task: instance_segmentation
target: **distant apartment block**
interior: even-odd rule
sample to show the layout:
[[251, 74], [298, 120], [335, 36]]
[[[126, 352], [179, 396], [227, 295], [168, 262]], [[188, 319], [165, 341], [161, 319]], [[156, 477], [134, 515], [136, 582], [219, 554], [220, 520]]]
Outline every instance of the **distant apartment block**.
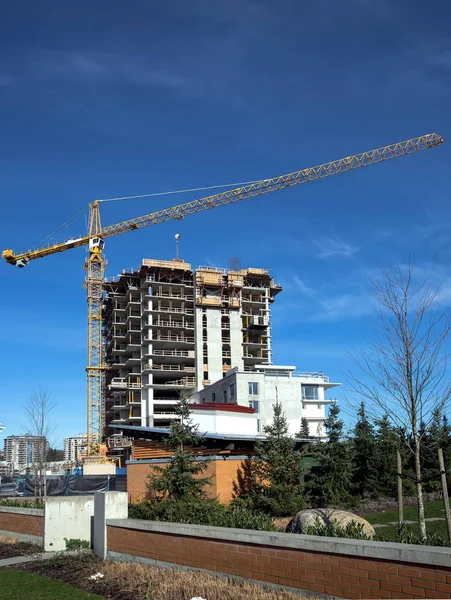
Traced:
[[77, 436], [69, 437], [64, 439], [64, 462], [69, 463], [75, 463], [79, 461], [83, 456], [86, 456], [87, 450], [87, 438], [86, 434], [78, 434]]
[[180, 260], [165, 261], [144, 259], [140, 268], [126, 272], [105, 282], [104, 317], [106, 375], [104, 405], [106, 426], [113, 424], [168, 427], [175, 417], [174, 406], [182, 394], [190, 395], [221, 379], [235, 366], [240, 373], [251, 371], [257, 365], [271, 365], [271, 336], [270, 321], [271, 305], [281, 289], [266, 270], [253, 268], [230, 270], [204, 266], [193, 271], [190, 264]]
[[9, 467], [10, 471], [14, 471], [24, 473], [34, 465], [42, 461], [47, 455], [49, 447], [49, 443], [45, 437], [24, 435], [22, 436], [8, 436], [4, 441], [4, 457]]

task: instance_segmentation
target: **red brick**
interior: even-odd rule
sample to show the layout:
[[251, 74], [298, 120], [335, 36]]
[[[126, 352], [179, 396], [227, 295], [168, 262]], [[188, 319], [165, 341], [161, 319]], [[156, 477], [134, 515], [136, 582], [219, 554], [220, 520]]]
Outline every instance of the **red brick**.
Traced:
[[368, 576], [368, 572], [364, 569], [349, 568], [349, 574], [353, 576], [360, 577], [366, 577]]
[[431, 581], [424, 579], [420, 579], [412, 578], [412, 586], [417, 587], [429, 589], [435, 589], [435, 585], [433, 581]]
[[339, 565], [339, 561], [337, 558], [328, 556], [326, 555], [322, 555], [321, 558], [321, 563], [324, 564], [335, 566], [337, 566]]
[[427, 592], [427, 596], [425, 596], [429, 599], [430, 598], [437, 598], [443, 600], [443, 593], [441, 592], [436, 591], [432, 590], [428, 590]]
[[376, 572], [369, 572], [368, 574], [368, 578], [370, 579], [382, 581], [387, 581], [389, 580], [389, 576], [388, 574], [375, 571]]
[[290, 587], [296, 587], [296, 582], [293, 580], [288, 578], [280, 577], [279, 578], [279, 584], [282, 585]]
[[358, 585], [359, 583], [359, 579], [360, 578], [347, 575], [341, 575], [340, 580], [340, 581], [351, 584], [355, 584]]
[[403, 576], [392, 575], [390, 578], [390, 581], [394, 583], [397, 583], [405, 585], [410, 585], [411, 583], [411, 578]]
[[402, 587], [404, 593], [409, 594], [413, 597], [426, 597], [426, 593], [425, 590], [415, 587], [407, 586]]
[[436, 590], [439, 591], [444, 592], [451, 595], [451, 584], [449, 583], [445, 584], [441, 583], [436, 583], [435, 586]]
[[398, 571], [399, 571], [398, 567], [396, 566], [389, 565], [385, 563], [379, 563], [378, 566], [378, 571], [390, 574], [391, 575], [398, 575]]
[[380, 583], [382, 583], [378, 580], [371, 579], [363, 580], [365, 579], [360, 579], [360, 584], [371, 588], [374, 589], [374, 588], [379, 589], [380, 589]]
[[407, 568], [400, 568], [399, 570], [399, 574], [405, 576], [410, 577], [421, 578], [422, 574], [423, 573], [419, 570]]
[[401, 592], [402, 588], [400, 584], [391, 583], [389, 582], [383, 581], [381, 582], [380, 583], [380, 588], [383, 589], [392, 591], [397, 592]]
[[332, 569], [332, 571], [335, 575], [335, 573], [345, 575], [349, 575], [349, 568], [337, 566], [336, 568], [335, 565]]

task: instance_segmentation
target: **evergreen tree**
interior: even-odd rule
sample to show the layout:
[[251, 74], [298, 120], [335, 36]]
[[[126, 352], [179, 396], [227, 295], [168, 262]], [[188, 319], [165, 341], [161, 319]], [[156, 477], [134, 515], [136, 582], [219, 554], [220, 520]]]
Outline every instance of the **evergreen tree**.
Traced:
[[325, 427], [328, 438], [327, 442], [315, 444], [313, 455], [318, 465], [312, 468], [308, 483], [308, 487], [312, 503], [317, 507], [327, 507], [346, 503], [350, 500], [351, 478], [352, 465], [349, 444], [343, 440], [343, 433], [344, 423], [339, 417], [340, 410], [337, 404], [331, 404], [328, 417], [325, 422]]
[[358, 412], [358, 420], [353, 431], [354, 435], [352, 440], [353, 468], [352, 480], [355, 492], [362, 498], [367, 494], [373, 494], [376, 488], [377, 477], [376, 473], [375, 452], [375, 448], [376, 442], [374, 428], [367, 416], [364, 402], [362, 402]]
[[54, 462], [63, 461], [64, 459], [64, 451], [59, 449], [49, 448], [47, 455], [47, 462]]
[[301, 473], [301, 453], [295, 449], [295, 442], [288, 434], [288, 424], [283, 412], [281, 404], [277, 403], [273, 406], [274, 415], [272, 425], [264, 427], [264, 432], [268, 438], [264, 441], [258, 441], [255, 446], [255, 459], [251, 462], [242, 463], [237, 482], [234, 486], [235, 496], [246, 501], [255, 509], [277, 516], [291, 515], [299, 511], [303, 506], [300, 481]]
[[300, 431], [297, 437], [301, 438], [302, 439], [313, 439], [313, 437], [310, 433], [308, 421], [306, 417], [302, 417], [301, 422], [301, 426]]
[[390, 422], [388, 415], [383, 415], [383, 417], [375, 422], [376, 427], [375, 464], [377, 487], [377, 491], [379, 495], [387, 497], [396, 497], [397, 491], [397, 451], [400, 447], [400, 438], [399, 433], [395, 431]]
[[153, 471], [149, 476], [148, 490], [159, 500], [170, 499], [177, 501], [193, 498], [202, 499], [206, 497], [205, 486], [211, 484], [210, 478], [198, 477], [207, 469], [208, 461], [199, 462], [189, 449], [198, 445], [201, 440], [196, 434], [197, 426], [193, 424], [188, 407], [188, 399], [182, 397], [175, 408], [175, 413], [180, 416], [180, 420], [173, 420], [170, 429], [170, 434], [164, 442], [174, 450], [168, 465], [162, 466], [154, 466]]

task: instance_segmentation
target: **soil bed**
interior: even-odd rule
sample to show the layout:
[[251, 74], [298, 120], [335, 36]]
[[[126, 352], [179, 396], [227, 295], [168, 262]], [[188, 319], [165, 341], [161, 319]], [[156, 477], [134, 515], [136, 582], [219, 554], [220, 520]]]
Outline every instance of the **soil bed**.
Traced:
[[42, 548], [34, 544], [29, 543], [20, 541], [6, 537], [0, 536], [0, 560], [22, 556], [27, 556], [42, 553]]
[[[190, 600], [194, 597], [208, 598], [208, 600], [301, 600], [305, 596], [277, 590], [265, 589], [260, 585], [232, 578], [217, 577], [201, 572], [155, 567], [140, 564], [103, 562], [93, 555], [83, 555], [79, 557], [57, 556], [54, 559], [18, 565], [12, 568], [35, 573], [45, 577], [58, 580], [88, 592], [97, 594], [108, 600], [137, 600], [143, 598], [151, 598], [155, 600]], [[100, 572], [103, 576], [96, 581], [89, 578]]]

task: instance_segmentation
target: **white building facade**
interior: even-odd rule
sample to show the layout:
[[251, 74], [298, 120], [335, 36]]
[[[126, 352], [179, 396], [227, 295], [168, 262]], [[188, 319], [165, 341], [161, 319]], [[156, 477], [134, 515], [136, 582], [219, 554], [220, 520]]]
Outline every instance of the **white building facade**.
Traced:
[[[242, 371], [235, 369], [227, 373], [225, 377], [202, 390], [196, 392], [192, 397], [192, 402], [200, 406], [193, 411], [193, 417], [197, 423], [203, 405], [206, 405], [206, 416], [211, 406], [235, 404], [242, 407], [252, 408], [255, 412], [251, 417], [237, 414], [236, 418], [241, 418], [240, 424], [230, 422], [231, 431], [225, 431], [226, 422], [222, 417], [220, 433], [236, 433], [239, 429], [239, 433], [263, 433], [265, 427], [273, 422], [273, 405], [277, 402], [281, 403], [289, 428], [289, 434], [294, 436], [299, 433], [301, 426], [301, 419], [305, 417], [308, 423], [310, 436], [321, 439], [326, 439], [324, 424], [327, 415], [326, 408], [334, 400], [326, 398], [326, 391], [341, 384], [331, 382], [323, 372], [297, 373], [294, 366], [257, 365], [251, 370]], [[200, 424], [205, 427], [207, 423], [204, 417]], [[250, 431], [243, 431], [247, 426]], [[250, 421], [255, 421], [251, 426]]]
[[75, 436], [69, 437], [64, 439], [64, 462], [69, 463], [75, 463], [81, 459], [81, 457], [86, 456], [87, 450], [87, 438], [86, 434], [79, 434]]
[[39, 463], [45, 461], [49, 448], [49, 443], [45, 437], [24, 435], [25, 436], [8, 436], [4, 441], [4, 457], [10, 471], [15, 472], [24, 473], [34, 465]]

